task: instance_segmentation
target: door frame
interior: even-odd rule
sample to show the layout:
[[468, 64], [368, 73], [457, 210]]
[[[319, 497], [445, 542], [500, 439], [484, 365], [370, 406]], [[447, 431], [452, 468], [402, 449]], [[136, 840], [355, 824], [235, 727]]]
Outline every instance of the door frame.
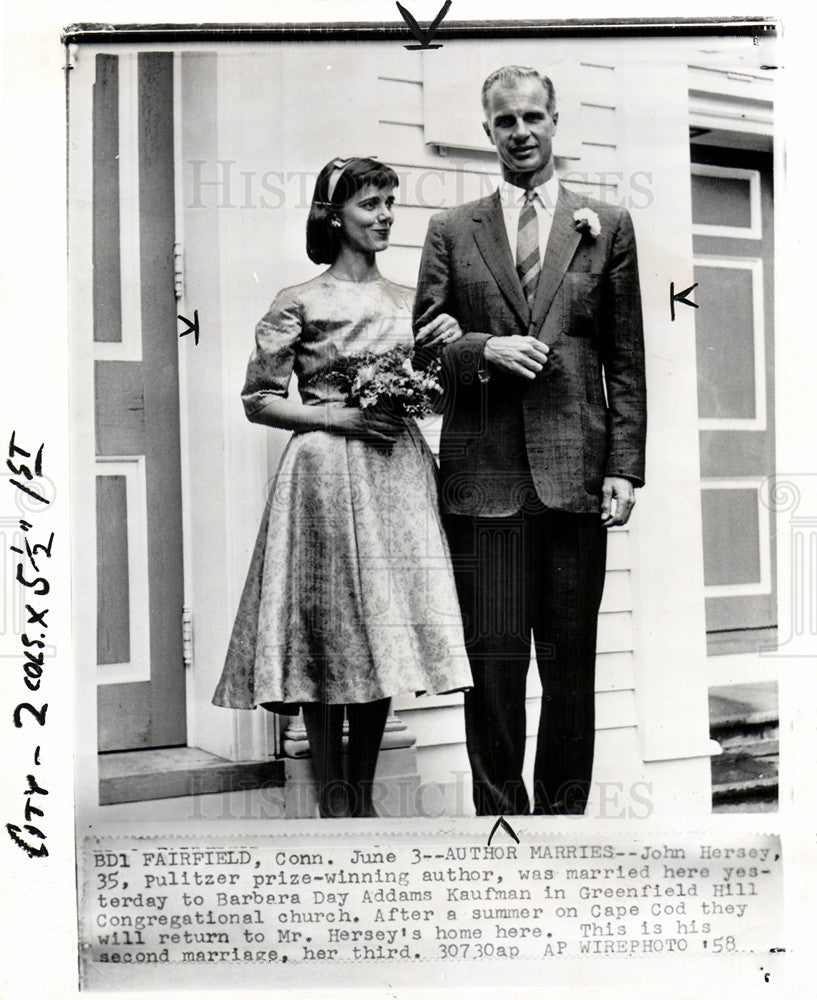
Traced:
[[96, 48], [75, 50], [68, 79], [68, 280], [67, 285], [69, 352], [70, 361], [69, 398], [71, 419], [69, 457], [70, 485], [71, 565], [75, 710], [77, 740], [74, 747], [76, 812], [78, 818], [98, 803], [97, 698], [97, 573], [94, 394], [94, 344], [88, 333], [93, 329], [92, 136], [92, 108]]
[[[775, 81], [773, 72], [741, 68], [739, 75], [732, 74], [721, 65], [709, 64], [702, 58], [689, 66], [689, 117], [690, 141], [696, 144], [772, 153], [772, 185], [775, 223], [778, 221], [783, 167], [781, 145], [774, 141], [774, 115]], [[778, 679], [777, 660], [758, 651], [706, 656], [710, 686], [769, 681]], [[779, 392], [774, 392], [775, 419], [775, 462], [779, 464], [781, 428]], [[781, 555], [778, 531], [777, 564], [778, 609], [783, 592], [782, 575], [786, 564]], [[776, 228], [773, 254], [775, 283], [780, 272], [781, 238]], [[779, 384], [781, 337], [776, 335], [774, 348], [775, 364], [775, 390]], [[775, 294], [773, 308], [776, 333], [780, 331], [781, 296]]]
[[219, 162], [220, 150], [231, 148], [230, 133], [233, 126], [224, 105], [220, 79], [224, 56], [217, 46], [213, 51], [187, 49], [174, 53], [174, 133], [176, 242], [179, 249], [177, 313], [192, 319], [197, 310], [201, 329], [198, 345], [192, 336], [178, 337], [179, 364], [184, 602], [190, 617], [186, 701], [188, 745], [233, 761], [265, 760], [279, 755], [281, 736], [278, 717], [270, 712], [227, 710], [210, 703], [221, 670], [260, 517], [256, 521], [247, 499], [265, 497], [272, 469], [268, 463], [267, 430], [248, 424], [238, 398], [253, 330], [236, 331], [229, 303], [230, 286], [220, 262], [230, 243], [223, 211], [204, 208], [188, 189], [191, 179], [187, 161]]

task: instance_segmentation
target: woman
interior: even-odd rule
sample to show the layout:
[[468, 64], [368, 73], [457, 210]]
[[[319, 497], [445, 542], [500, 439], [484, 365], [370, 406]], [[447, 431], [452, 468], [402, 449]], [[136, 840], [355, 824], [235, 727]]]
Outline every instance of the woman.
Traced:
[[[383, 354], [396, 347], [412, 347], [412, 290], [381, 277], [375, 255], [388, 248], [397, 175], [390, 167], [366, 158], [327, 163], [318, 176], [307, 226], [307, 254], [313, 262], [331, 266], [314, 279], [280, 292], [259, 324], [242, 397], [249, 420], [293, 431], [267, 503], [214, 704], [236, 708], [262, 707], [289, 715], [302, 709], [314, 762], [321, 816], [373, 816], [372, 781], [391, 697], [400, 693], [441, 693], [471, 686], [448, 550], [436, 507], [436, 472], [432, 457], [414, 422], [380, 410], [351, 407], [335, 376], [345, 360], [362, 353]], [[420, 332], [419, 342], [432, 349], [462, 336], [452, 317], [442, 316]], [[349, 721], [347, 780], [342, 773], [342, 738], [344, 711]], [[293, 369], [298, 379], [301, 403], [286, 397]]]

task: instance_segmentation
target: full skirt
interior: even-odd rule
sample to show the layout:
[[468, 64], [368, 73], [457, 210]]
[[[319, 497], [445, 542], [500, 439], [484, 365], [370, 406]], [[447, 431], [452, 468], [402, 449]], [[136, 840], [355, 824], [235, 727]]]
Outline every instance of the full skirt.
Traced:
[[302, 703], [361, 703], [402, 694], [444, 693], [472, 686], [447, 542], [439, 519], [435, 465], [427, 445], [413, 421], [408, 421], [392, 447], [318, 431], [294, 435], [286, 449], [266, 505], [221, 676], [212, 703], [232, 708], [251, 708], [260, 705], [294, 715]]

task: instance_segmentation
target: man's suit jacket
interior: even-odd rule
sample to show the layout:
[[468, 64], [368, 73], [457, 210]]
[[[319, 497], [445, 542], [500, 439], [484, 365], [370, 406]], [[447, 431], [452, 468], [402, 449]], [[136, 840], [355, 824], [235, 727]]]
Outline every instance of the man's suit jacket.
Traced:
[[[441, 498], [445, 509], [454, 514], [497, 516], [513, 514], [523, 505], [531, 476], [540, 500], [548, 507], [575, 512], [599, 512], [603, 476], [622, 476], [643, 484], [646, 413], [643, 337], [635, 239], [628, 211], [580, 196], [561, 186], [532, 309], [528, 306], [516, 271], [497, 192], [489, 197], [439, 213], [431, 219], [423, 252], [414, 311], [415, 331], [443, 311], [457, 318], [465, 335], [443, 351], [443, 369], [448, 392], [440, 446]], [[551, 350], [544, 370], [533, 381], [484, 366], [483, 349], [488, 337], [525, 333], [540, 338]], [[597, 237], [576, 230], [574, 212], [588, 206], [600, 219], [601, 231]]]

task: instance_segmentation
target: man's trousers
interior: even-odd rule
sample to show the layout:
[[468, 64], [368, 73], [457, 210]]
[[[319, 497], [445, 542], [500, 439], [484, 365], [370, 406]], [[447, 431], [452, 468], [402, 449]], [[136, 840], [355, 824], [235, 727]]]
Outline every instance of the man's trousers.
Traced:
[[475, 687], [465, 695], [466, 741], [472, 771], [474, 799], [477, 815], [529, 814], [531, 802], [522, 778], [526, 728], [525, 693], [532, 637], [543, 690], [534, 771], [533, 812], [537, 814], [583, 814], [590, 789], [595, 732], [594, 687], [598, 611], [605, 579], [606, 531], [598, 514], [577, 514], [547, 509], [537, 500], [528, 500], [516, 515], [495, 518], [444, 515]]

